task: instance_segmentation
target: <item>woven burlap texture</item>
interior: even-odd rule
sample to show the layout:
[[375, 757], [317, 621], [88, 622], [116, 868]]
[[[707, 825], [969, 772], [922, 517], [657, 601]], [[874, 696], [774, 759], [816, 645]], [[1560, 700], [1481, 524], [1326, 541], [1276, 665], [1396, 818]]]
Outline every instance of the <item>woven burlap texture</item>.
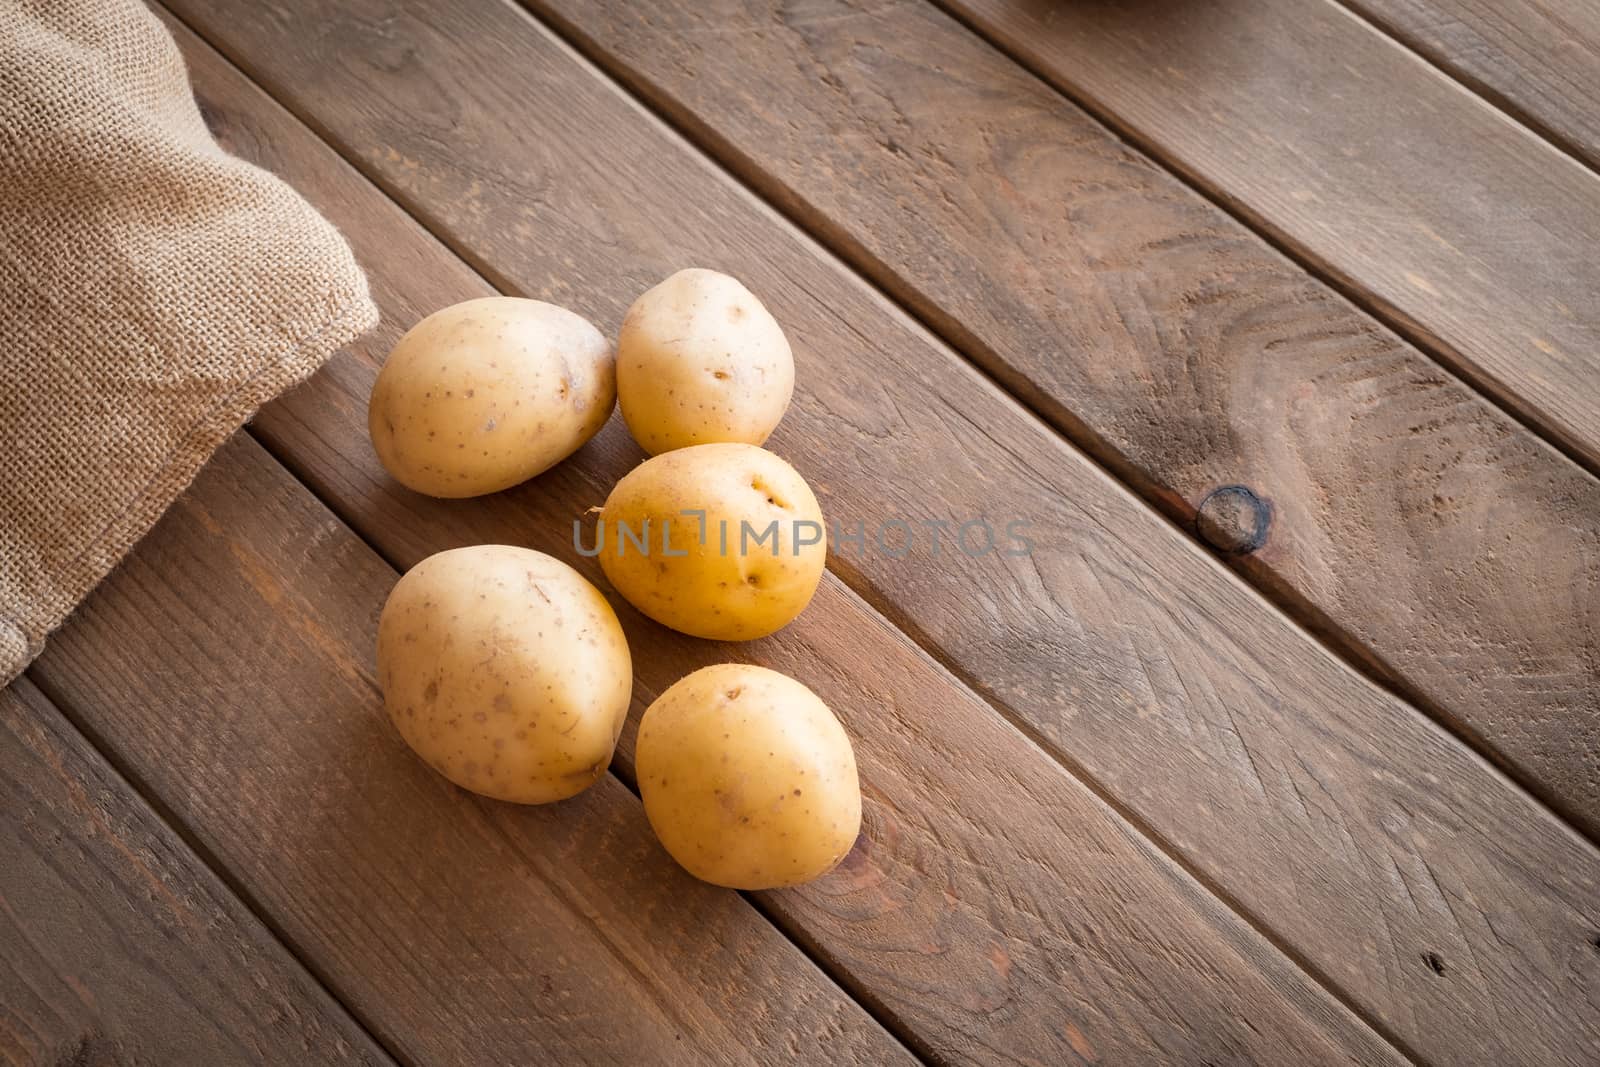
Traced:
[[377, 321], [363, 276], [339, 233], [280, 180], [224, 152], [207, 132], [174, 40], [154, 15], [133, 0], [0, 0], [0, 686], [36, 657], [45, 638], [153, 524], [220, 444], [261, 404], [309, 373]]

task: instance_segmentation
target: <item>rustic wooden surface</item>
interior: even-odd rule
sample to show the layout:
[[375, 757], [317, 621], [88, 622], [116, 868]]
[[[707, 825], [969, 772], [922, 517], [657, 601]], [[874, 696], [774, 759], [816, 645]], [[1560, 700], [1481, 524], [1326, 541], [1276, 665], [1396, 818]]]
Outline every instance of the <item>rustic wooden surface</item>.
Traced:
[[1348, 5], [1494, 103], [1594, 166], [1600, 166], [1600, 7], [1589, 0], [1355, 0]]
[[[807, 679], [844, 717], [867, 773], [867, 835], [841, 873], [803, 891], [762, 895], [762, 906], [801, 942], [812, 945], [919, 1050], [940, 1060], [1058, 1061], [1081, 1045], [1111, 1059], [1139, 1061], [1171, 1055], [1265, 1061], [1277, 1045], [1299, 1049], [1313, 1061], [1391, 1061], [1393, 1054], [1169, 861], [1151, 853], [1133, 830], [838, 584], [830, 581], [801, 621], [777, 639], [755, 646], [763, 661]], [[483, 294], [488, 289], [313, 140], [233, 78], [203, 52], [191, 50], [191, 66], [211, 121], [234, 148], [251, 155], [270, 148], [286, 174], [326, 172], [348, 176], [323, 202], [365, 255], [381, 251], [393, 268], [372, 271], [379, 302], [396, 322], [413, 320], [421, 309]], [[377, 510], [358, 517], [362, 529], [392, 528], [376, 545], [403, 566], [446, 544], [515, 539], [570, 557], [570, 521], [639, 456], [616, 421], [595, 447], [525, 489], [457, 509], [400, 491], [371, 463], [325, 464], [307, 479], [330, 499], [353, 500], [328, 488], [352, 477], [374, 488]], [[339, 359], [330, 373], [262, 414], [259, 427], [276, 448], [311, 425], [344, 436], [361, 404], [321, 382], [354, 374], [361, 398], [370, 387], [372, 363]], [[618, 603], [634, 649], [638, 707], [692, 668], [740, 653], [739, 649], [670, 637]], [[632, 726], [619, 753], [618, 771], [631, 775]], [[997, 796], [989, 784], [1000, 779], [1016, 785]], [[1016, 848], [1030, 856], [1025, 866], [1008, 861]]]
[[[597, 59], [685, 126], [751, 183], [823, 233], [833, 246], [1174, 519], [1188, 525], [1254, 583], [1507, 765], [1592, 834], [1600, 836], [1600, 483], [1418, 352], [923, 0], [789, 3], [535, 0]], [[1244, 492], [1211, 496], [1221, 486], [1242, 486], [1270, 508], [1261, 548], [1246, 551], [1259, 516], [1215, 509]], [[755, 26], [760, 32], [717, 34], [726, 23]]]
[[1331, 0], [1210, 0], [1121, 4], [944, 0], [1051, 81], [1085, 101], [1122, 131], [1374, 308], [1484, 390], [1588, 464], [1600, 471], [1600, 265], [1600, 182], [1593, 172], [1496, 111]]
[[[149, 772], [151, 787], [240, 878], [330, 984], [403, 1058], [442, 1062], [519, 1062], [530, 1048], [548, 1049], [563, 1062], [617, 1062], [639, 1048], [676, 1062], [897, 1061], [883, 1033], [736, 895], [693, 882], [654, 843], [634, 797], [612, 776], [569, 804], [531, 809], [480, 801], [445, 783], [406, 751], [387, 725], [372, 684], [372, 629], [394, 574], [252, 442], [238, 439], [47, 651], [36, 670], [122, 759]], [[808, 627], [822, 637], [767, 661], [803, 673], [843, 713], [870, 773], [867, 841], [837, 875], [801, 892], [769, 896], [826, 958], [839, 959], [942, 1059], [1060, 1062], [1081, 1041], [1113, 1060], [1142, 1061], [1170, 1049], [1184, 1058], [1267, 1062], [1282, 1048], [1313, 1062], [1399, 1063], [1399, 1058], [1169, 864], [1149, 855], [1130, 829], [1003, 733], [929, 736], [922, 709], [952, 702], [950, 681], [892, 640], [831, 625], [840, 613], [824, 599]], [[635, 713], [670, 681], [718, 653], [686, 638], [641, 661]], [[903, 714], [863, 682], [869, 665], [906, 688]], [[984, 792], [997, 779], [1017, 782], [1002, 814]], [[214, 712], [198, 726], [186, 713], [201, 698]], [[625, 612], [630, 640], [648, 625]], [[1016, 848], [1032, 861], [1024, 866], [1001, 861]], [[243, 631], [226, 624], [247, 611], [254, 623]], [[256, 787], [240, 805], [240, 779]]]
[[694, 882], [654, 842], [636, 797], [610, 776], [569, 804], [525, 808], [480, 800], [446, 783], [406, 749], [381, 708], [372, 663], [377, 616], [397, 574], [247, 436], [225, 445], [193, 488], [52, 641], [31, 671], [254, 897], [289, 943], [403, 1062], [527, 1063], [539, 1049], [554, 1062], [624, 1062], [642, 1048], [664, 1063], [775, 1062], [824, 1051], [831, 1061], [872, 1065], [910, 1060], [896, 1041], [739, 896]]
[[[1028, 561], [964, 561], [964, 568], [879, 559], [835, 561], [850, 584], [934, 645], [1057, 756], [1090, 775], [1189, 862], [1408, 1042], [1476, 1058], [1533, 1041], [1576, 1063], [1600, 1024], [1582, 1010], [1589, 977], [1569, 971], [1569, 953], [1600, 920], [1589, 898], [1600, 877], [1595, 856], [1451, 738], [1339, 667], [1190, 546], [968, 374], [954, 360], [662, 136], [613, 92], [572, 76], [580, 67], [508, 7], [458, 4], [448, 25], [406, 15], [402, 8], [352, 9], [318, 39], [356, 41], [372, 25], [406, 44], [406, 65], [434, 73], [414, 97], [383, 54], [365, 60], [349, 46], [335, 65], [242, 7], [198, 23], [337, 145], [381, 145], [361, 161], [480, 267], [513, 290], [568, 303], [611, 327], [646, 279], [710, 255], [758, 288], [799, 342], [803, 393], [773, 443], [804, 466], [832, 514], [941, 518], [964, 508], [1030, 516], [1063, 547]], [[609, 476], [567, 489], [588, 467], [572, 463], [520, 491], [465, 509], [397, 493], [363, 444], [368, 371], [333, 390], [327, 375], [260, 420], [275, 448], [365, 536], [403, 566], [450, 544], [510, 538], [565, 552], [570, 518], [605, 495]], [[374, 361], [424, 309], [479, 293], [470, 289], [392, 305], [384, 288], [414, 281], [425, 256], [391, 224], [380, 228], [327, 158], [296, 160], [286, 135], [259, 132], [243, 141], [272, 149], [269, 162], [329, 213], [373, 270], [389, 326], [367, 346]], [[600, 140], [539, 123], [537, 101], [544, 85], [560, 85], [576, 130], [612, 130]], [[1458, 975], [1446, 997], [1427, 955], [1489, 963]], [[566, 250], [559, 272], [523, 233], [542, 232]], [[1485, 902], [1492, 919], [1463, 926], [1451, 899]], [[1399, 867], [1440, 880], [1419, 907]], [[1532, 940], [1498, 940], [1489, 925], [1533, 921]], [[605, 467], [616, 477], [636, 454], [626, 442]], [[506, 85], [489, 72], [514, 65], [528, 89]], [[1486, 1012], [1499, 1002], [1522, 1019], [1510, 1028]], [[919, 382], [896, 367], [949, 367]], [[519, 185], [538, 193], [509, 199], [494, 190]], [[454, 146], [494, 143], [490, 159]], [[985, 625], [973, 626], [971, 604], [984, 605]], [[942, 471], [928, 470], [928, 455], [947, 457]], [[604, 241], [583, 227], [605, 221]], [[280, 424], [282, 407], [304, 412]]]
[[[1366, 680], [1201, 549], [1251, 510], [1225, 492], [1187, 533], [1150, 509], [1187, 521], [1216, 483], [1243, 481], [1271, 497], [1273, 537], [1237, 567], [1366, 669], [1392, 681], [1582, 822], [1599, 792], [1577, 746], [1595, 735], [1595, 487], [1591, 476], [1493, 407], [1496, 400], [1588, 461], [1563, 427], [1597, 404], [1589, 356], [1563, 366], [1565, 412], [1506, 388], [1485, 400], [1429, 363], [1462, 359], [1444, 326], [1494, 347], [1537, 316], [1518, 295], [1562, 299], [1561, 258], [1596, 223], [1566, 172], [1519, 190], [1520, 213], [1451, 209], [1475, 240], [1518, 224], [1525, 245], [1463, 265], [1431, 251], [1428, 279], [1501, 287], [1500, 304], [1418, 325], [1381, 293], [1413, 244], [1378, 251], [1354, 281], [1270, 224], [1270, 210], [1305, 182], [1283, 64], [1309, 41], [1351, 48], [1345, 67], [1313, 54], [1316, 78], [1391, 77], [1445, 117], [1427, 129], [1408, 97], [1398, 118], [1372, 109], [1382, 86], [1356, 84], [1369, 140], [1322, 188], [1350, 198], [1349, 247], [1440, 205], [1415, 201], [1416, 162], [1390, 215], [1373, 208], [1404, 154], [1371, 130], [1427, 134], [1507, 181], [1506, 137], [1532, 139], [1363, 21], [1307, 1], [1295, 25], [1246, 4], [1073, 6], [1068, 15], [1132, 55], [1157, 43], [1170, 63], [1128, 80], [1157, 163], [1128, 148], [943, 14], [909, 2], [647, 7], [537, 0], [540, 13], [712, 155], [704, 158], [530, 15], [509, 4], [175, 2], [170, 6], [243, 68], [243, 74], [178, 26], [206, 118], [229, 148], [282, 174], [343, 229], [368, 268], [386, 323], [234, 441], [30, 671], [93, 746], [61, 724], [81, 782], [107, 783], [176, 879], [213, 888], [225, 935], [280, 967], [231, 956], [211, 1001], [245, 978], [284, 1004], [303, 993], [343, 1055], [420, 1063], [517, 1062], [1474, 1063], [1591, 1064], [1600, 1045], [1600, 852], [1458, 737]], [[773, 445], [806, 472], [833, 518], [1031, 519], [1032, 559], [835, 555], [814, 606], [774, 639], [730, 647], [670, 635], [616, 601], [636, 657], [635, 705], [612, 774], [575, 801], [531, 810], [472, 798], [427, 771], [388, 729], [372, 679], [372, 627], [397, 569], [455, 544], [509, 540], [571, 557], [571, 522], [641, 456], [617, 420], [574, 459], [524, 487], [478, 501], [431, 501], [397, 488], [365, 442], [365, 400], [381, 356], [405, 327], [438, 306], [499, 289], [558, 301], [613, 329], [636, 292], [690, 262], [730, 269], [763, 295], [796, 342], [801, 389]], [[799, 890], [739, 896], [693, 882], [653, 842], [632, 790], [633, 721], [657, 692], [695, 666], [732, 657], [803, 677], [841, 714], [862, 762], [866, 832], [839, 872]], [[81, 997], [63, 1021], [2, 1005], [21, 1062], [93, 1061], [92, 1032], [148, 1049], [121, 985], [158, 924], [138, 913], [83, 944], [119, 939], [109, 1001]], [[1174, 80], [1195, 69], [1246, 71], [1282, 100], [1215, 97], [1228, 123], [1266, 143], [1257, 172], [1200, 180], [1171, 124]], [[201, 1062], [337, 1058], [270, 1044], [285, 1029], [275, 1017], [193, 1037]], [[962, 4], [999, 39], [1055, 7]], [[161, 974], [178, 991], [219, 935], [210, 927]], [[10, 969], [32, 990], [75, 965], [59, 951]], [[25, 727], [51, 708], [23, 681], [0, 710]], [[1056, 22], [1023, 58], [1059, 83]], [[1251, 233], [1250, 224], [1357, 298], [1363, 313]], [[8, 956], [44, 922], [35, 906], [0, 928]], [[1563, 231], [1538, 230], [1559, 186], [1578, 215]], [[1225, 11], [1254, 34], [1178, 34]], [[42, 847], [8, 802], [0, 823], [37, 855]], [[871, 288], [854, 266], [940, 332], [952, 350]], [[1040, 414], [1108, 465], [1122, 486], [1038, 419]], [[1160, 168], [1163, 163], [1229, 208], [1235, 222]], [[1546, 574], [1481, 561], [1520, 551]], [[1328, 204], [1294, 208], [1296, 224], [1335, 216]], [[1507, 350], [1525, 387], [1544, 367]], [[1372, 518], [1334, 517], [1341, 490]], [[1498, 275], [1543, 255], [1543, 274]], [[1419, 352], [1368, 316], [1399, 323]]]
[[0, 1062], [8, 1064], [83, 1064], [292, 1062], [390, 1064], [391, 1060], [25, 677], [0, 693], [0, 857]]

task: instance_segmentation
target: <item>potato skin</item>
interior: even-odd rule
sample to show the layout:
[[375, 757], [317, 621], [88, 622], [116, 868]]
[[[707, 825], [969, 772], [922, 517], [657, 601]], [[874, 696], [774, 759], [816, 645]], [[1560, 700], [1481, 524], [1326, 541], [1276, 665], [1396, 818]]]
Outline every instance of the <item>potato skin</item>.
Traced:
[[[826, 534], [817, 500], [802, 477], [778, 456], [756, 446], [724, 443], [697, 446], [664, 453], [641, 464], [615, 485], [602, 510], [597, 535], [600, 562], [609, 580], [628, 601], [650, 618], [692, 636], [721, 640], [750, 640], [768, 635], [791, 622], [811, 602], [826, 566]], [[777, 542], [754, 543], [775, 521]], [[685, 511], [705, 511], [705, 537], [701, 541], [701, 520]], [[648, 556], [636, 548], [648, 533]], [[750, 537], [742, 540], [743, 523], [749, 523]]]
[[391, 352], [375, 384], [369, 403], [369, 433], [383, 466], [406, 487], [435, 497], [468, 497], [501, 491], [545, 471], [586, 443], [606, 422], [615, 401], [615, 356], [607, 340], [591, 323], [565, 309], [535, 300], [491, 296], [457, 304], [429, 315], [404, 335]]
[[670, 687], [646, 710], [640, 724], [635, 760], [638, 783], [649, 822], [669, 854], [695, 877], [721, 886], [750, 890], [777, 888], [807, 882], [828, 872], [847, 854], [859, 834], [862, 808], [857, 766], [848, 736], [829, 708], [806, 686], [778, 672], [752, 665], [724, 664], [699, 669]]
[[497, 799], [530, 804], [560, 800], [585, 790], [607, 770], [630, 703], [632, 680], [630, 652], [614, 611], [596, 588], [565, 563], [530, 549], [486, 544], [442, 552], [425, 559], [402, 577], [385, 604], [379, 623], [377, 666], [387, 711], [404, 740], [421, 758], [461, 787]]
[[764, 443], [781, 420], [792, 398], [795, 371], [791, 348], [780, 326], [758, 299], [738, 280], [714, 270], [682, 269], [639, 297], [628, 311], [618, 338], [618, 390], [623, 416], [635, 440], [651, 455], [693, 445], [719, 442]]

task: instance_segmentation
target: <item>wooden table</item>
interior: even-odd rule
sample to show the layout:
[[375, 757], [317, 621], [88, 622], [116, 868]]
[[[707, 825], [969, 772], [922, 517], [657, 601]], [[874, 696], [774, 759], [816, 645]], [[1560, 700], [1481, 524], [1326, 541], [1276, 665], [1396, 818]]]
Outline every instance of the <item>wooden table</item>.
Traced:
[[[1600, 7], [1582, 0], [1130, 0], [648, 0], [344, 0], [167, 0], [206, 117], [227, 148], [281, 174], [343, 229], [367, 269], [385, 324], [237, 436], [1, 700], [0, 1053], [12, 1063], [465, 1063], [1600, 1064], [1600, 39]], [[724, 647], [668, 633], [619, 604], [636, 663], [635, 706], [611, 775], [578, 799], [542, 809], [490, 803], [455, 789], [409, 754], [387, 723], [372, 676], [375, 618], [398, 572], [439, 549], [487, 541], [529, 545], [575, 561], [570, 523], [641, 457], [618, 420], [566, 465], [491, 499], [437, 502], [399, 489], [365, 439], [365, 401], [383, 353], [424, 313], [496, 290], [565, 304], [613, 331], [634, 295], [683, 265], [715, 266], [746, 280], [790, 331], [801, 385], [772, 446], [804, 472], [837, 523], [903, 521], [924, 532], [908, 556], [840, 548], [809, 612], [770, 640]], [[654, 843], [633, 790], [633, 724], [654, 695], [695, 666], [731, 659], [767, 663], [805, 680], [835, 708], [855, 741], [866, 802], [864, 835], [838, 871], [802, 889], [742, 895], [693, 882]], [[927, 523], [1026, 521], [1032, 554], [934, 555]]]

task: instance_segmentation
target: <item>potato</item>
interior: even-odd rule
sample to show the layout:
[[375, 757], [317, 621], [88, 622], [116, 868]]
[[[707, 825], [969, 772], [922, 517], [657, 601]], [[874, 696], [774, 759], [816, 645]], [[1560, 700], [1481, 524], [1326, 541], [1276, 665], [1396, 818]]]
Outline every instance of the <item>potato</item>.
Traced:
[[862, 808], [857, 769], [849, 738], [828, 707], [808, 687], [774, 670], [742, 664], [722, 664], [695, 671], [666, 690], [645, 712], [640, 725], [634, 764], [648, 821], [667, 850], [688, 872], [705, 881], [735, 889], [769, 889], [806, 882], [831, 870], [851, 848], [860, 830]]
[[754, 445], [707, 444], [665, 453], [641, 464], [617, 483], [603, 507], [591, 551], [597, 551], [606, 575], [618, 591], [646, 616], [689, 635], [722, 640], [747, 640], [765, 636], [790, 623], [810, 602], [826, 566], [826, 536], [818, 503], [802, 477], [779, 457]]
[[736, 279], [712, 270], [688, 269], [676, 273], [638, 298], [626, 315], [618, 340], [617, 380], [622, 414], [635, 440], [651, 455], [703, 443], [736, 442], [759, 445], [767, 440], [787, 410], [795, 384], [792, 351], [779, 325], [757, 298]]
[[406, 743], [424, 760], [459, 786], [492, 798], [523, 803], [545, 803], [572, 796], [595, 782], [607, 769], [631, 699], [631, 656], [614, 611], [596, 588], [565, 563], [530, 549], [486, 544], [437, 553], [408, 571], [393, 589], [380, 617], [377, 655], [378, 675], [388, 712]]
[[377, 379], [369, 403], [369, 433], [383, 466], [406, 487], [436, 497], [470, 497], [504, 490], [546, 470], [584, 445], [608, 419], [615, 397], [615, 359], [608, 342], [592, 324], [570, 311], [540, 301], [494, 296], [456, 304], [424, 318], [397, 342]]

